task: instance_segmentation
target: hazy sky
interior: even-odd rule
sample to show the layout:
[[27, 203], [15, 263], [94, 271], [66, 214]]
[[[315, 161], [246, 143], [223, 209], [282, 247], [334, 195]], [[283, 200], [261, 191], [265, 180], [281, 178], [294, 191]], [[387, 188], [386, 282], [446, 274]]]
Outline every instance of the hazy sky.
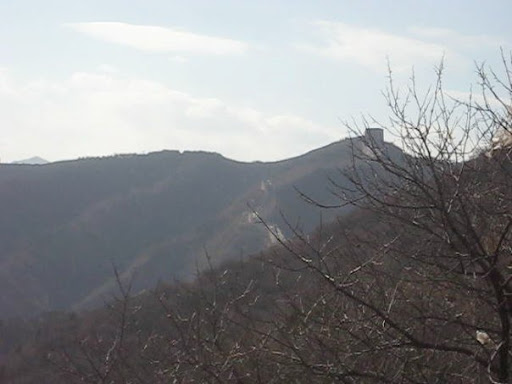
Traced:
[[311, 1], [127, 0], [0, 0], [0, 160], [7, 162], [37, 155], [53, 161], [80, 157], [170, 149], [215, 151], [238, 160], [275, 160], [292, 156], [345, 137], [347, 133], [341, 122], [368, 112], [383, 120], [386, 115], [385, 102], [380, 92], [386, 88], [387, 56], [399, 81], [406, 80], [414, 66], [421, 87], [434, 79], [433, 69], [444, 54], [446, 66], [445, 88], [453, 92], [466, 93], [474, 79], [475, 62], [485, 61], [498, 67], [500, 46], [509, 51], [512, 46], [512, 1], [440, 1], [364, 1]]

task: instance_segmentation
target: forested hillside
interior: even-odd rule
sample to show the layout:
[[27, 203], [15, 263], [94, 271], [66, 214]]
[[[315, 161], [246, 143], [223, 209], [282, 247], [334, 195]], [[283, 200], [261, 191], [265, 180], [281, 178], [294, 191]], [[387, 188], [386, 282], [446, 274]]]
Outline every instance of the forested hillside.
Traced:
[[[326, 181], [329, 177], [341, 183], [347, 183], [340, 171], [350, 165], [352, 141], [345, 140], [292, 159], [274, 163], [239, 163], [212, 153], [167, 151], [145, 155], [126, 155], [107, 158], [95, 158], [33, 166], [25, 165], [0, 165], [0, 281], [2, 317], [36, 315], [42, 311], [61, 309], [78, 309], [100, 304], [115, 291], [114, 268], [125, 283], [133, 277], [133, 291], [151, 288], [159, 281], [193, 278], [198, 268], [203, 269], [207, 253], [215, 265], [223, 260], [243, 258], [276, 242], [265, 227], [259, 223], [258, 215], [285, 237], [291, 237], [293, 228], [309, 232], [323, 220], [327, 222], [343, 212], [339, 209], [320, 214], [319, 209], [303, 202], [297, 190], [326, 203], [336, 203], [339, 199]], [[390, 150], [400, 153], [393, 146]]]
[[[354, 211], [342, 220], [326, 225], [307, 236], [299, 235], [245, 261], [230, 261], [202, 273], [194, 282], [161, 285], [150, 292], [131, 297], [128, 286], [119, 285], [116, 300], [106, 309], [92, 311], [79, 316], [56, 312], [35, 323], [18, 324], [4, 322], [4, 335], [17, 334], [23, 345], [4, 354], [4, 381], [11, 383], [53, 383], [92, 382], [130, 383], [181, 382], [239, 382], [256, 383], [301, 382], [420, 382], [481, 383], [510, 370], [507, 355], [504, 369], [496, 356], [511, 335], [503, 332], [503, 311], [508, 311], [508, 305], [499, 298], [509, 292], [510, 235], [511, 171], [510, 148], [463, 163], [464, 170], [440, 163], [429, 169], [439, 177], [437, 185], [429, 178], [416, 185], [405, 185], [405, 179], [380, 179], [378, 191], [367, 184], [355, 184], [377, 199], [383, 197], [385, 182], [388, 195], [373, 206]], [[405, 166], [394, 163], [401, 177], [409, 177], [426, 159], [414, 159]], [[452, 196], [451, 210], [438, 199], [443, 193]], [[380, 174], [385, 157], [371, 167]], [[418, 188], [431, 187], [432, 195], [423, 195]], [[452, 178], [455, 173], [461, 177], [456, 181]]]

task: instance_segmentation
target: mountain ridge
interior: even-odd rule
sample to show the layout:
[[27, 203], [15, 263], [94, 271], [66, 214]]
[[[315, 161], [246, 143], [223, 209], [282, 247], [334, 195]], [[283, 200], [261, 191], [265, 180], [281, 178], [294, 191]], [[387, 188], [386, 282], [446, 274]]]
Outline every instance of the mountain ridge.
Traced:
[[[134, 290], [152, 288], [157, 281], [192, 278], [204, 264], [204, 255], [207, 251], [215, 263], [257, 252], [270, 245], [273, 239], [255, 217], [254, 210], [286, 237], [292, 236], [294, 230], [310, 231], [321, 219], [328, 221], [345, 212], [341, 210], [320, 214], [318, 209], [304, 203], [294, 189], [298, 189], [318, 199], [333, 201], [334, 197], [324, 185], [328, 177], [339, 177], [339, 170], [348, 165], [351, 154], [352, 140], [345, 139], [296, 157], [276, 162], [237, 162], [216, 153], [200, 151], [162, 151], [145, 155], [121, 155], [104, 158], [90, 158], [38, 166], [0, 165], [0, 207], [5, 214], [0, 220], [0, 288], [4, 294], [0, 301], [4, 309], [3, 316], [26, 315], [48, 310], [90, 307], [100, 303], [115, 290], [114, 266], [126, 281], [137, 270]], [[293, 223], [294, 228], [287, 227], [287, 222]]]

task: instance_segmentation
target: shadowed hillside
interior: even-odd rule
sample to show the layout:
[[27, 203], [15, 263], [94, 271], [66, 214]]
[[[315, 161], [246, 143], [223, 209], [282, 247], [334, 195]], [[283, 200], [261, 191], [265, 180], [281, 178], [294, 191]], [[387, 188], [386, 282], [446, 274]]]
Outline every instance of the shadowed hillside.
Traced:
[[[134, 296], [121, 284], [114, 300], [108, 308], [76, 314], [53, 312], [30, 322], [3, 322], [0, 335], [4, 340], [2, 378], [10, 383], [60, 383], [97, 382], [128, 383], [180, 382], [313, 383], [340, 382], [344, 383], [421, 382], [486, 383], [501, 368], [494, 362], [500, 334], [499, 298], [494, 297], [486, 281], [488, 273], [480, 269], [489, 260], [497, 260], [491, 270], [510, 277], [507, 267], [510, 262], [510, 221], [503, 212], [510, 212], [510, 151], [470, 161], [456, 171], [460, 178], [455, 185], [446, 164], [440, 164], [437, 192], [460, 195], [448, 217], [457, 227], [443, 227], [442, 209], [423, 206], [410, 210], [407, 206], [439, 197], [418, 194], [414, 185], [402, 185], [397, 200], [394, 188], [379, 207], [364, 206], [308, 235], [281, 242], [261, 253], [241, 261], [227, 261], [203, 272], [192, 282], [159, 285], [156, 289]], [[461, 232], [468, 241], [477, 238], [487, 242], [482, 250], [473, 248], [472, 242], [457, 243]], [[481, 255], [481, 267], [475, 268], [474, 253], [487, 252], [488, 246], [497, 254]], [[432, 236], [433, 228], [445, 236]], [[434, 185], [429, 177], [423, 186]], [[471, 223], [465, 222], [466, 215], [472, 216]]]
[[2, 317], [35, 314], [41, 311], [86, 307], [100, 303], [111, 295], [115, 287], [113, 272], [114, 266], [125, 283], [134, 275], [134, 291], [150, 288], [159, 280], [186, 279], [193, 277], [208, 253], [214, 263], [229, 259], [244, 257], [272, 244], [275, 240], [259, 222], [258, 215], [287, 238], [295, 229], [310, 231], [322, 220], [329, 221], [343, 211], [333, 210], [320, 214], [317, 208], [303, 202], [296, 190], [302, 191], [320, 201], [333, 204], [337, 201], [326, 182], [329, 178], [344, 183], [340, 170], [349, 165], [352, 154], [350, 140], [345, 140], [292, 159], [271, 163], [239, 163], [212, 153], [167, 151], [145, 155], [126, 155], [107, 158], [91, 158], [36, 166], [24, 165], [0, 165], [0, 281]]

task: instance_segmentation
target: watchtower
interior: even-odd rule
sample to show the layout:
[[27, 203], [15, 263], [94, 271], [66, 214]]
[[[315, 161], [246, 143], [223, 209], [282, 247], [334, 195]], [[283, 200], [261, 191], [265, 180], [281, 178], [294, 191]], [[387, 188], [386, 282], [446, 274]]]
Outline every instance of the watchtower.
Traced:
[[367, 146], [372, 147], [380, 148], [384, 148], [384, 130], [381, 128], [367, 128], [365, 132], [365, 137], [364, 137]]

